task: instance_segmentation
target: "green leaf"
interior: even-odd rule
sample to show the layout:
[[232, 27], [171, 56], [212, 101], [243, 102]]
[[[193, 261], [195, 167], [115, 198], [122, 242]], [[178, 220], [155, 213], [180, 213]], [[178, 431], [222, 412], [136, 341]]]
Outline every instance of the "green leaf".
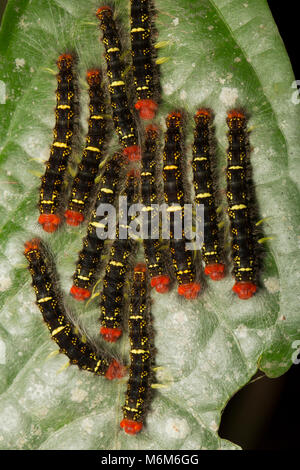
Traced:
[[[54, 251], [63, 289], [69, 304], [90, 334], [98, 340], [98, 309], [96, 300], [85, 307], [68, 298], [74, 264], [84, 231], [65, 227], [51, 236], [43, 233], [37, 223], [39, 178], [35, 175], [43, 172], [43, 162], [47, 160], [54, 122], [55, 88], [55, 61], [60, 52], [76, 48], [82, 81], [86, 68], [105, 63], [95, 11], [99, 5], [92, 0], [77, 2], [70, 0], [8, 0], [0, 31], [0, 85], [6, 89], [6, 103], [1, 105], [0, 153], [0, 247], [0, 309], [0, 449], [225, 449], [238, 447], [217, 436], [221, 413], [228, 400], [260, 369], [270, 377], [276, 377], [287, 371], [292, 363], [293, 343], [299, 336], [299, 220], [300, 216], [298, 147], [299, 141], [299, 108], [290, 62], [265, 0], [156, 0], [158, 40], [166, 46], [157, 50], [159, 58], [170, 58], [161, 65], [163, 100], [158, 117], [163, 127], [166, 113], [176, 107], [184, 107], [188, 113], [188, 144], [192, 143], [192, 117], [198, 105], [214, 108], [221, 184], [225, 187], [226, 146], [226, 111], [233, 106], [243, 106], [250, 114], [253, 174], [261, 217], [267, 218], [263, 225], [264, 235], [272, 238], [265, 245], [265, 263], [261, 277], [263, 286], [255, 296], [246, 302], [237, 299], [231, 292], [233, 281], [230, 275], [219, 283], [210, 282], [197, 301], [189, 302], [178, 298], [175, 291], [164, 296], [153, 293], [153, 310], [159, 382], [166, 386], [157, 390], [148, 415], [145, 429], [135, 438], [125, 435], [119, 426], [127, 379], [113, 384], [74, 367], [58, 372], [67, 359], [62, 355], [48, 357], [56, 348], [42, 320], [36, 304], [23, 254], [23, 242], [33, 236], [41, 236]], [[116, 10], [122, 24], [122, 36], [128, 48], [129, 1], [116, 0]], [[118, 352], [128, 361], [128, 340], [125, 335], [117, 347]], [[83, 123], [86, 115], [86, 89], [82, 90]]]

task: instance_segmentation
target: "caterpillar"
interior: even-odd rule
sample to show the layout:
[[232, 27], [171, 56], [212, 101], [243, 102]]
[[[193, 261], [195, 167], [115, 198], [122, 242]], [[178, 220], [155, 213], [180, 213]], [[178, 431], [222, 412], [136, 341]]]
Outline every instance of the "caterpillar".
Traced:
[[[154, 204], [158, 204], [158, 186], [156, 183], [156, 178], [155, 169], [157, 165], [158, 141], [158, 131], [157, 127], [153, 125], [149, 125], [146, 129], [146, 135], [145, 142], [142, 154], [141, 167], [141, 197], [144, 209], [150, 216], [150, 224], [157, 214]], [[158, 293], [168, 293], [171, 280], [166, 271], [162, 250], [161, 240], [152, 238], [144, 238], [143, 241], [145, 258], [151, 282], [151, 286], [155, 288]]]
[[212, 115], [209, 109], [199, 109], [194, 117], [195, 122], [192, 165], [193, 173], [193, 181], [195, 192], [195, 204], [204, 204], [204, 235], [202, 249], [202, 258], [205, 264], [204, 273], [209, 276], [213, 280], [217, 281], [223, 278], [225, 274], [225, 266], [222, 262], [222, 255], [221, 251], [218, 225], [218, 221], [215, 198], [214, 184], [212, 170], [212, 155], [211, 132]]
[[143, 262], [135, 265], [133, 282], [131, 290], [128, 325], [129, 327], [130, 351], [130, 357], [129, 376], [125, 401], [123, 408], [123, 418], [120, 425], [126, 433], [133, 435], [141, 431], [144, 421], [152, 391], [151, 386], [153, 382], [153, 372], [154, 358], [152, 342], [151, 317], [149, 295], [149, 281], [146, 266]]
[[66, 221], [68, 225], [75, 226], [79, 225], [84, 219], [87, 206], [89, 204], [91, 193], [95, 184], [95, 179], [98, 173], [100, 163], [103, 157], [106, 138], [108, 131], [105, 116], [105, 110], [104, 97], [101, 85], [101, 71], [98, 69], [89, 69], [87, 73], [86, 77], [89, 88], [88, 92], [90, 100], [89, 105], [90, 113], [88, 123], [88, 130], [84, 151], [83, 149], [82, 159], [78, 167], [77, 173], [74, 179], [68, 204], [65, 214]]
[[131, 0], [130, 22], [131, 28], [130, 32], [131, 40], [131, 50], [135, 92], [136, 98], [135, 108], [139, 111], [140, 119], [149, 120], [154, 118], [158, 105], [154, 99], [154, 66], [152, 58], [153, 52], [151, 33], [151, 25], [149, 0]]
[[103, 251], [105, 240], [98, 237], [97, 229], [103, 227], [102, 219], [101, 215], [97, 215], [97, 208], [102, 204], [114, 204], [120, 181], [120, 177], [124, 163], [124, 156], [119, 153], [115, 153], [109, 161], [105, 164], [104, 170], [100, 178], [99, 189], [94, 208], [91, 214], [90, 220], [87, 229], [87, 234], [83, 239], [82, 248], [80, 252], [73, 277], [73, 284], [70, 290], [71, 295], [77, 300], [85, 300], [89, 298], [97, 276]]
[[[120, 220], [116, 230], [116, 238], [111, 246], [108, 263], [105, 270], [105, 274], [102, 282], [103, 288], [100, 297], [100, 319], [101, 324], [100, 333], [107, 342], [116, 342], [118, 338], [122, 335], [122, 318], [124, 307], [124, 297], [126, 281], [130, 274], [131, 261], [136, 251], [138, 242], [130, 236], [130, 223], [134, 218], [127, 216], [125, 220]], [[128, 213], [129, 207], [137, 201], [139, 187], [139, 183], [134, 171], [128, 173], [126, 184], [125, 193], [127, 197], [127, 204], [126, 213]], [[120, 231], [125, 228], [127, 230], [127, 234], [126, 238], [121, 238]], [[119, 213], [119, 219], [124, 216]]]
[[233, 275], [236, 282], [232, 289], [237, 294], [240, 299], [249, 299], [257, 291], [256, 281], [255, 240], [249, 205], [249, 198], [247, 178], [247, 151], [248, 143], [246, 125], [246, 116], [242, 111], [236, 110], [230, 110], [227, 115], [228, 135], [229, 146], [227, 150], [227, 159], [228, 161], [226, 173], [227, 177], [227, 189], [228, 213], [232, 238], [231, 243], [233, 267]]
[[72, 150], [72, 143], [76, 119], [77, 119], [76, 104], [77, 95], [73, 70], [75, 59], [71, 54], [63, 54], [58, 57], [57, 64], [58, 69], [57, 80], [55, 118], [56, 120], [53, 132], [54, 138], [50, 151], [50, 157], [46, 164], [46, 170], [41, 180], [39, 207], [40, 215], [38, 221], [46, 232], [52, 232], [56, 231], [61, 222], [60, 212], [64, 193], [64, 179], [68, 163]]
[[107, 75], [109, 83], [109, 91], [113, 116], [113, 120], [116, 132], [123, 149], [124, 154], [132, 161], [136, 160], [140, 160], [141, 156], [140, 146], [138, 144], [138, 134], [134, 117], [129, 105], [124, 78], [124, 65], [121, 58], [122, 54], [122, 48], [117, 29], [113, 16], [113, 10], [108, 6], [104, 6], [99, 8], [96, 14], [100, 22], [100, 27], [102, 31], [102, 41], [106, 51], [105, 56], [107, 67]]
[[69, 358], [70, 364], [76, 364], [80, 369], [84, 369], [98, 375], [104, 376], [110, 380], [124, 376], [124, 367], [116, 360], [111, 358], [107, 352], [102, 351], [101, 353], [94, 348], [90, 342], [79, 337], [76, 327], [68, 315], [62, 301], [62, 295], [59, 291], [53, 266], [50, 261], [46, 247], [40, 239], [35, 238], [25, 243], [25, 247], [24, 254], [29, 264], [29, 269], [32, 279], [32, 284], [36, 295], [37, 303], [46, 324], [51, 334], [51, 338], [58, 344], [60, 352], [65, 354]]
[[[184, 189], [182, 168], [183, 164], [182, 140], [183, 136], [183, 118], [181, 112], [172, 112], [167, 116], [166, 121], [167, 129], [165, 135], [165, 143], [163, 153], [163, 169], [164, 195], [165, 201], [169, 206], [167, 209], [170, 215], [170, 249], [172, 261], [178, 285], [178, 293], [188, 299], [193, 299], [197, 297], [202, 286], [196, 280], [196, 270], [192, 250], [187, 250], [184, 231], [182, 225], [184, 217], [184, 203], [185, 193]], [[181, 238], [175, 238], [175, 228], [174, 223], [175, 211], [178, 223], [181, 223]]]

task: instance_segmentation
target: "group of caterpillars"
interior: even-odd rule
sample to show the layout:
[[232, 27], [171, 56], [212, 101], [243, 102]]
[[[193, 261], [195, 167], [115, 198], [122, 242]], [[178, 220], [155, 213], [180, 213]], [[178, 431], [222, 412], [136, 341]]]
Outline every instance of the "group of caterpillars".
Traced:
[[[143, 239], [144, 263], [139, 263], [131, 270], [139, 247], [139, 241], [130, 237], [130, 223], [135, 217], [129, 217], [118, 224], [105, 269], [100, 296], [100, 332], [104, 340], [115, 343], [122, 334], [124, 318], [125, 283], [133, 271], [128, 312], [128, 331], [131, 348], [128, 385], [121, 426], [128, 434], [135, 434], [142, 429], [154, 379], [153, 370], [154, 365], [149, 294], [151, 287], [160, 293], [168, 292], [175, 276], [179, 294], [187, 299], [196, 299], [201, 289], [199, 267], [195, 251], [186, 249], [186, 236], [182, 222], [180, 236], [176, 233], [175, 219], [183, 222], [185, 215], [185, 204], [188, 200], [185, 182], [184, 115], [176, 109], [167, 115], [162, 156], [162, 168], [159, 175], [160, 131], [154, 123], [147, 124], [143, 132], [143, 121], [153, 120], [158, 109], [159, 95], [156, 84], [156, 70], [153, 52], [151, 5], [149, 0], [131, 0], [131, 65], [135, 95], [134, 110], [130, 105], [125, 78], [124, 55], [112, 7], [101, 6], [96, 13], [102, 33], [102, 42], [105, 50], [106, 72], [113, 124], [122, 150], [107, 158], [108, 125], [101, 70], [96, 68], [88, 70], [86, 77], [89, 89], [89, 116], [85, 147], [71, 189], [64, 216], [68, 225], [77, 226], [84, 221], [94, 193], [94, 202], [73, 277], [73, 284], [70, 291], [75, 300], [86, 300], [90, 298], [98, 280], [102, 266], [105, 241], [98, 233], [106, 228], [98, 209], [104, 204], [115, 205], [120, 191], [120, 181], [126, 180], [123, 193], [127, 198], [126, 215], [131, 205], [140, 201], [150, 224], [158, 215], [155, 205], [161, 203], [158, 177], [162, 177], [163, 197], [169, 216], [169, 239], [165, 242], [159, 232]], [[233, 272], [236, 281], [233, 290], [241, 299], [249, 299], [257, 290], [256, 242], [249, 204], [247, 173], [248, 142], [245, 113], [239, 110], [230, 110], [227, 117], [228, 131], [227, 201], [230, 225]], [[67, 313], [49, 261], [47, 249], [39, 238], [25, 243], [25, 255], [28, 261], [39, 308], [53, 338], [74, 365], [110, 379], [119, 378], [125, 374], [126, 368], [104, 351], [100, 351], [87, 339], [83, 341]], [[62, 212], [66, 195], [66, 173], [72, 151], [78, 117], [75, 54], [63, 53], [58, 60], [54, 138], [40, 187], [39, 222], [46, 232], [55, 232], [62, 221]], [[212, 111], [201, 107], [194, 116], [195, 122], [192, 165], [194, 193], [194, 206], [203, 204], [203, 242], [201, 250], [205, 274], [216, 282], [225, 276], [225, 257], [221, 242], [216, 197], [216, 183], [213, 176]], [[125, 228], [128, 232], [124, 239], [120, 234]], [[104, 168], [99, 176], [99, 167]]]

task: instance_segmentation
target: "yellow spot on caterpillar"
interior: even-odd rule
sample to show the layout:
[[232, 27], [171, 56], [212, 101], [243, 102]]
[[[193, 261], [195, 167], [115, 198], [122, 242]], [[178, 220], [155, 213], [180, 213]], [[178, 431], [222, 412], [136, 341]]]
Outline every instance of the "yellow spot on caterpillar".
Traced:
[[68, 148], [68, 145], [66, 143], [60, 142], [54, 142], [52, 145], [56, 147], [64, 148]]
[[104, 187], [99, 190], [102, 192], [107, 193], [111, 193], [111, 195], [114, 191], [108, 188], [106, 188]]
[[101, 228], [106, 227], [106, 224], [105, 224], [98, 222], [91, 222], [90, 225], [92, 225], [92, 226]]
[[180, 206], [171, 206], [167, 208], [167, 212], [173, 212], [177, 211], [182, 210], [182, 207]]
[[141, 32], [145, 31], [145, 29], [141, 27], [137, 27], [139, 28], [133, 28], [132, 27], [131, 32], [135, 33], [136, 32]]
[[210, 193], [200, 193], [195, 196], [198, 198], [203, 198], [210, 197], [213, 195]]
[[118, 47], [113, 47], [107, 50], [108, 53], [112, 52], [116, 52], [120, 50]]
[[100, 149], [92, 146], [88, 146], [87, 148], [86, 146], [86, 150], [92, 151], [95, 152], [100, 152]]
[[130, 319], [136, 320], [139, 319], [143, 319], [143, 316], [139, 315], [133, 315], [128, 318]]
[[47, 302], [48, 301], [54, 298], [52, 297], [44, 297], [46, 298], [42, 298], [37, 301], [39, 303]]
[[207, 160], [207, 157], [196, 157], [192, 160], [195, 161], [202, 161]]
[[137, 87], [137, 90], [145, 90], [150, 88], [147, 86], [140, 86], [142, 87]]
[[119, 262], [112, 260], [108, 263], [115, 266], [123, 266], [125, 265], [121, 262]]
[[243, 169], [243, 166], [235, 165], [237, 166], [232, 166], [228, 167], [229, 170], [242, 169]]
[[79, 275], [78, 277], [79, 279], [88, 281], [89, 279], [89, 277], [81, 276]]
[[94, 367], [94, 372], [96, 372], [99, 368], [101, 364], [101, 360], [100, 359], [97, 363], [95, 369]]
[[169, 170], [176, 169], [179, 167], [176, 165], [167, 165], [166, 166], [165, 165], [163, 169], [165, 170]]
[[84, 202], [80, 200], [76, 199], [71, 199], [71, 201], [76, 203], [79, 204], [84, 204]]
[[133, 354], [142, 354], [148, 352], [149, 352], [149, 351], [141, 349], [133, 349], [129, 352]]
[[89, 118], [92, 119], [99, 120], [104, 119], [104, 116], [100, 115], [93, 115]]
[[239, 204], [241, 205], [234, 205], [229, 208], [232, 210], [240, 210], [245, 209], [248, 207], [244, 204]]
[[63, 325], [65, 326], [61, 326], [57, 328], [52, 331], [51, 336], [55, 336], [57, 334], [65, 328], [66, 328], [67, 325]]
[[58, 105], [57, 108], [60, 109], [70, 109], [71, 108], [70, 105]]
[[129, 411], [136, 412], [140, 411], [138, 409], [129, 407], [130, 406], [124, 406], [124, 410], [125, 409]]
[[124, 81], [120, 81], [122, 80], [118, 81], [115, 81], [111, 83], [111, 85], [112, 87], [121, 86], [125, 85]]

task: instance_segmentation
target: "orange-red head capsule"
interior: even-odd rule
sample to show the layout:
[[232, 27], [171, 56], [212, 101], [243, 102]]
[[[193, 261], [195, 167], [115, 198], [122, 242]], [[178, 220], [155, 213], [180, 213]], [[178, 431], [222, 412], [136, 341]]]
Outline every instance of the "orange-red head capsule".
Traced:
[[52, 233], [56, 231], [61, 222], [61, 220], [59, 216], [54, 214], [41, 214], [39, 217], [38, 221], [42, 226], [44, 231], [49, 232], [47, 233]]
[[70, 290], [71, 295], [76, 299], [76, 300], [81, 301], [88, 299], [91, 295], [91, 292], [87, 289], [75, 286], [76, 285], [73, 285]]
[[198, 297], [198, 295], [201, 289], [201, 285], [198, 283], [194, 282], [194, 283], [183, 284], [179, 286], [178, 287], [178, 294], [184, 296], [186, 299], [191, 300], [192, 300]]
[[57, 65], [59, 69], [60, 70], [65, 67], [69, 68], [71, 67], [73, 62], [73, 58], [71, 54], [69, 54], [65, 53], [60, 55], [57, 61]]
[[101, 80], [101, 71], [98, 69], [91, 69], [87, 71], [86, 78], [89, 85], [91, 85], [100, 84]]
[[24, 244], [25, 249], [24, 250], [24, 254], [28, 253], [30, 251], [34, 250], [38, 250], [40, 245], [40, 243], [38, 239], [33, 239], [29, 241], [26, 241]]
[[165, 293], [169, 292], [170, 284], [171, 280], [170, 280], [169, 276], [165, 275], [158, 275], [160, 276], [156, 276], [151, 279], [151, 287], [155, 288], [158, 293]]
[[142, 263], [138, 263], [134, 268], [134, 272], [137, 273], [145, 273], [147, 270], [146, 264], [141, 262]]
[[228, 112], [228, 119], [236, 118], [245, 119], [245, 117], [244, 113], [239, 110], [232, 110]]
[[97, 18], [98, 17], [102, 15], [102, 13], [106, 11], [107, 12], [113, 13], [112, 12], [112, 11], [111, 7], [107, 6], [103, 6], [99, 8], [98, 9], [96, 13]]
[[212, 280], [217, 281], [223, 279], [225, 275], [225, 265], [221, 263], [217, 263], [215, 264], [209, 264], [205, 266], [204, 273], [209, 276]]
[[202, 108], [198, 109], [198, 110], [195, 115], [196, 117], [199, 116], [206, 116], [210, 118], [211, 118], [211, 114], [210, 110], [209, 110], [205, 108]]
[[136, 110], [140, 111], [139, 112], [140, 118], [143, 120], [150, 120], [154, 118], [157, 110], [158, 106], [156, 102], [150, 99], [142, 99], [138, 101], [137, 101], [135, 105]]
[[140, 146], [136, 145], [132, 145], [132, 146], [127, 147], [123, 150], [123, 154], [127, 157], [129, 161], [140, 161], [141, 159], [141, 150]]
[[84, 215], [78, 212], [70, 210], [66, 210], [65, 214], [64, 215], [66, 219], [66, 223], [71, 226], [76, 226], [80, 225], [83, 221], [84, 219]]
[[141, 430], [143, 427], [143, 423], [127, 419], [123, 419], [120, 423], [121, 428], [123, 428], [126, 433], [132, 435], [134, 435], [141, 431]]
[[124, 377], [126, 374], [126, 367], [121, 364], [116, 360], [113, 360], [110, 365], [106, 372], [105, 377], [109, 380], [118, 379]]
[[254, 283], [250, 282], [244, 281], [242, 282], [236, 282], [232, 289], [238, 296], [240, 299], [245, 300], [251, 298], [256, 291], [257, 287]]
[[104, 340], [111, 343], [115, 343], [120, 337], [122, 334], [122, 330], [119, 328], [113, 328], [101, 327], [100, 332]]

